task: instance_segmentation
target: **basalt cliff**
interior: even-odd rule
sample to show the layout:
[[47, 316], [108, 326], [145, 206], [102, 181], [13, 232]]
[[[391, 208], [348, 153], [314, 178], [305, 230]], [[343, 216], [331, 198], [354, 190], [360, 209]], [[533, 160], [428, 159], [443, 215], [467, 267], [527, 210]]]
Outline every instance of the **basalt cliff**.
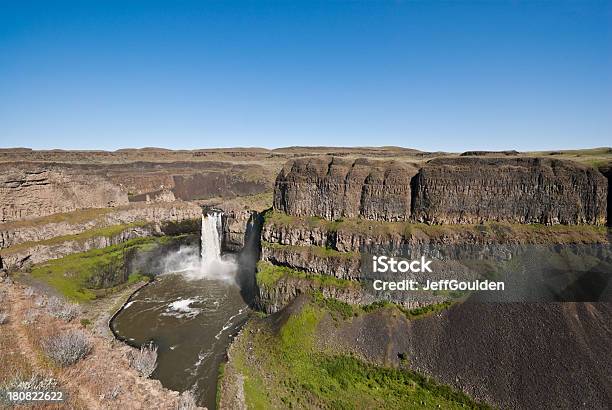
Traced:
[[[232, 345], [222, 381], [221, 404], [231, 407], [240, 403], [239, 391], [247, 386], [245, 380], [265, 375], [259, 394], [271, 403], [286, 402], [314, 391], [308, 383], [293, 382], [294, 373], [275, 379], [279, 371], [267, 358], [274, 354], [275, 346], [295, 342], [294, 350], [306, 349], [309, 360], [329, 354], [352, 357], [386, 368], [409, 369], [441, 381], [479, 401], [501, 408], [605, 408], [611, 397], [606, 381], [610, 374], [610, 360], [602, 360], [609, 337], [611, 259], [609, 229], [609, 168], [597, 168], [562, 159], [518, 156], [516, 152], [496, 153], [472, 152], [462, 156], [436, 158], [423, 162], [322, 157], [299, 158], [286, 163], [275, 180], [273, 208], [265, 212], [261, 236], [261, 259], [257, 266], [255, 306], [271, 315], [252, 321]], [[399, 292], [378, 294], [366, 289], [371, 284], [364, 268], [371, 254], [390, 254], [413, 257], [430, 252], [456, 276], [463, 278], [481, 269], [491, 274], [497, 263], [521, 267], [507, 284], [523, 283], [553, 287], [587, 264], [593, 265], [551, 293], [554, 297], [567, 295], [588, 281], [595, 293], [568, 303], [506, 303], [440, 294], [438, 300], [421, 301], [413, 294]], [[304, 338], [291, 338], [296, 329], [311, 329]], [[530, 252], [528, 260], [516, 259], [515, 249]], [[473, 255], [476, 263], [470, 266], [462, 259]], [[303, 393], [294, 394], [295, 386], [306, 386]], [[568, 369], [579, 378], [566, 377]], [[428, 277], [436, 279], [437, 270]]]
[[351, 161], [332, 157], [296, 159], [286, 164], [276, 179], [274, 195], [274, 208], [292, 216], [315, 216], [330, 220], [342, 218], [359, 218], [381, 221], [408, 221], [435, 223], [480, 223], [490, 221], [501, 221], [513, 223], [567, 224], [583, 224], [604, 225], [606, 221], [608, 183], [606, 178], [594, 168], [569, 161], [545, 158], [493, 158], [471, 157], [437, 158], [418, 166], [408, 163], [376, 161], [361, 159]]
[[417, 172], [415, 165], [396, 162], [380, 162], [361, 159], [350, 161], [332, 157], [310, 158], [291, 161], [283, 167], [275, 182], [274, 207], [290, 215], [301, 216], [316, 216], [331, 220], [344, 217], [388, 221], [402, 221], [410, 219], [411, 197], [411, 180]]
[[[276, 179], [274, 193], [274, 209], [267, 212], [262, 232], [262, 259], [260, 263], [259, 304], [266, 312], [279, 310], [298, 294], [316, 290], [350, 303], [367, 304], [378, 299], [355, 285], [366, 280], [362, 258], [363, 254], [391, 253], [413, 256], [434, 252], [442, 259], [461, 259], [476, 253], [495, 259], [503, 259], [510, 246], [550, 246], [554, 244], [591, 244], [608, 243], [605, 225], [607, 220], [608, 182], [606, 176], [596, 169], [579, 163], [551, 158], [496, 156], [462, 156], [450, 158], [436, 158], [418, 165], [410, 162], [361, 159], [350, 160], [334, 157], [315, 157], [290, 160], [282, 169]], [[410, 308], [422, 306], [417, 300], [397, 298], [393, 301]], [[550, 254], [543, 250], [542, 257]]]

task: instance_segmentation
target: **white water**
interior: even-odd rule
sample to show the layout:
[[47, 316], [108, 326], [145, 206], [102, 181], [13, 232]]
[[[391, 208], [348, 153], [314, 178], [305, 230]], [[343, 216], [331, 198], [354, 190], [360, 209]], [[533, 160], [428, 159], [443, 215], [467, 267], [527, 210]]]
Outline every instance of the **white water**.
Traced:
[[170, 273], [181, 273], [186, 279], [214, 279], [234, 282], [237, 269], [237, 265], [232, 255], [221, 255], [222, 221], [222, 212], [214, 212], [214, 213], [202, 215], [201, 229], [201, 249], [198, 253], [197, 247], [191, 246], [183, 246], [178, 250], [165, 255], [162, 262], [164, 266], [164, 271]]
[[214, 262], [217, 262], [221, 260], [221, 248], [220, 241], [222, 229], [222, 214], [219, 212], [213, 212], [212, 214], [204, 215], [202, 216], [201, 237], [201, 253], [202, 265], [206, 266]]

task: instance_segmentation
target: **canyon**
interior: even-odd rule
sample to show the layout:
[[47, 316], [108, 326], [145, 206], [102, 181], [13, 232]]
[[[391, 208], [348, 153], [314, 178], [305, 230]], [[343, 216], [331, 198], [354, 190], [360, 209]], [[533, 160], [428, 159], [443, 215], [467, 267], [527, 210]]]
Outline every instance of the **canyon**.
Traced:
[[[239, 279], [246, 302], [266, 316], [251, 318], [230, 349], [226, 373], [221, 382], [221, 409], [246, 406], [254, 389], [244, 378], [264, 359], [256, 355], [247, 360], [243, 354], [263, 342], [274, 345], [292, 319], [316, 312], [317, 324], [312, 333], [314, 354], [351, 354], [369, 365], [420, 372], [476, 399], [500, 407], [524, 408], [549, 402], [567, 406], [583, 399], [595, 407], [605, 402], [606, 392], [599, 381], [588, 377], [554, 397], [541, 393], [543, 386], [532, 379], [543, 376], [539, 371], [525, 371], [533, 385], [512, 383], [512, 378], [540, 353], [547, 357], [546, 348], [529, 350], [528, 335], [537, 333], [541, 346], [558, 346], [553, 338], [562, 338], [586, 328], [594, 345], [589, 352], [579, 343], [580, 335], [571, 341], [578, 358], [603, 354], [599, 346], [607, 328], [600, 324], [610, 317], [609, 294], [601, 293], [601, 301], [555, 307], [524, 304], [478, 304], [440, 294], [429, 301], [369, 292], [361, 258], [376, 251], [407, 256], [436, 251], [446, 259], [480, 252], [482, 258], [494, 257], [507, 262], [508, 247], [538, 246], [555, 251], [573, 249], [562, 263], [572, 259], [594, 260], [590, 251], [604, 262], [594, 270], [606, 284], [609, 279], [610, 177], [612, 148], [532, 153], [498, 152], [433, 153], [395, 147], [361, 148], [290, 147], [279, 149], [235, 149], [172, 151], [154, 148], [108, 152], [0, 150], [0, 277], [39, 281], [74, 255], [101, 260], [95, 271], [107, 272], [108, 255], [132, 255], [132, 249], [155, 256], [167, 247], [199, 237], [202, 213], [215, 208], [221, 214], [221, 248], [249, 264]], [[104, 275], [83, 283], [96, 289], [82, 289], [86, 297], [99, 298], [127, 284], [131, 275], [142, 271], [123, 269], [121, 275]], [[511, 347], [528, 351], [513, 367], [506, 363], [494, 367], [483, 346], [501, 344], [510, 336], [522, 339]], [[450, 356], [439, 362], [431, 356], [450, 344], [475, 360], [479, 354], [489, 358], [470, 369]], [[505, 320], [516, 334], [501, 326], [486, 329], [469, 321], [483, 311], [489, 312], [490, 320]], [[283, 405], [270, 396], [276, 386], [259, 386], [256, 390], [278, 407]], [[457, 272], [486, 270], [491, 266], [456, 265]], [[299, 389], [302, 395], [327, 403], [316, 391]], [[531, 397], [516, 399], [517, 388], [530, 391]], [[597, 372], [605, 377], [611, 370], [607, 361]], [[550, 334], [537, 329], [538, 319], [542, 319]], [[558, 374], [545, 382], [561, 387]], [[443, 400], [468, 400], [452, 393]], [[69, 281], [74, 272], [65, 271], [60, 279]], [[585, 370], [573, 361], [565, 363], [581, 372]], [[588, 396], [572, 397], [583, 387]]]
[[[610, 360], [583, 365], [594, 357], [604, 357], [612, 297], [608, 286], [612, 269], [609, 237], [609, 167], [594, 167], [562, 159], [519, 156], [516, 152], [500, 153], [471, 152], [464, 155], [415, 161], [340, 158], [329, 156], [299, 158], [286, 163], [275, 180], [273, 208], [265, 212], [261, 238], [261, 260], [258, 265], [256, 307], [271, 315], [251, 322], [233, 344], [223, 380], [221, 404], [232, 408], [250, 403], [243, 390], [256, 388], [259, 399], [276, 408], [297, 401], [301, 395], [327, 403], [342, 399], [351, 404], [359, 392], [347, 397], [339, 391], [327, 398], [324, 389], [333, 389], [334, 384], [288, 392], [283, 386], [316, 383], [294, 369], [276, 381], [284, 369], [265, 358], [280, 354], [271, 346], [283, 345], [295, 319], [306, 333], [288, 347], [333, 360], [348, 354], [366, 363], [417, 371], [435, 378], [480, 401], [501, 408], [528, 408], [553, 406], [605, 408], [611, 397], [605, 381], [612, 372]], [[568, 260], [599, 260], [580, 274], [582, 279], [562, 285], [556, 296], [565, 295], [581, 281], [602, 278], [597, 293], [582, 299], [587, 303], [544, 303], [541, 294], [530, 303], [509, 303], [442, 297], [421, 302], [416, 298], [373, 294], [364, 290], [368, 278], [364, 271], [362, 255], [395, 252], [412, 257], [429, 251], [445, 260], [473, 254], [488, 261], [522, 261], [513, 251], [526, 252], [527, 280], [545, 283], [548, 270], [559, 279]], [[450, 267], [457, 274], [473, 271], [474, 265]], [[569, 369], [581, 377], [569, 379], [562, 376]], [[272, 387], [253, 387], [264, 380]], [[290, 359], [301, 364], [299, 354]], [[374, 393], [361, 401], [375, 400]], [[568, 272], [579, 268], [569, 263]]]

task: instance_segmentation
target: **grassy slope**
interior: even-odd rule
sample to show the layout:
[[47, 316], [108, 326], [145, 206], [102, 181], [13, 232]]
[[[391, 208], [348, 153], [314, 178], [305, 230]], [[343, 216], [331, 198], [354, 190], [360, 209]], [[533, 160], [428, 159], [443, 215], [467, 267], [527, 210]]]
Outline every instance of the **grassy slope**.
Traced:
[[[87, 281], [102, 268], [108, 266], [116, 260], [122, 260], [125, 253], [133, 248], [142, 251], [150, 251], [160, 243], [166, 240], [166, 238], [149, 237], [133, 239], [120, 244], [100, 249], [95, 249], [85, 252], [68, 255], [62, 258], [49, 261], [39, 265], [35, 265], [31, 270], [32, 276], [49, 284], [69, 299], [79, 302], [88, 301], [96, 298], [100, 291], [88, 288]], [[139, 280], [143, 277], [138, 273], [134, 273], [129, 276], [128, 284]]]
[[77, 234], [65, 235], [51, 238], [46, 240], [34, 242], [25, 242], [6, 248], [1, 251], [5, 254], [10, 254], [38, 245], [54, 245], [69, 241], [76, 241], [83, 242], [89, 239], [97, 237], [112, 237], [120, 234], [124, 231], [130, 228], [146, 226], [146, 223], [142, 222], [134, 222], [136, 223], [114, 225], [92, 229]]
[[258, 285], [270, 287], [274, 285], [280, 280], [284, 278], [288, 278], [307, 279], [321, 286], [328, 286], [341, 288], [354, 287], [360, 287], [359, 283], [353, 281], [341, 279], [329, 275], [319, 274], [313, 274], [306, 272], [297, 270], [287, 267], [281, 266], [277, 266], [265, 261], [259, 261], [257, 264], [257, 271], [256, 278]]
[[337, 355], [317, 349], [317, 339], [325, 336], [317, 333], [318, 324], [330, 311], [323, 304], [311, 302], [302, 307], [299, 312], [290, 315], [279, 331], [273, 331], [267, 320], [251, 321], [233, 348], [233, 365], [244, 377], [245, 396], [248, 407], [254, 409], [283, 408], [329, 408], [352, 409], [387, 408], [391, 409], [420, 408], [482, 408], [487, 407], [475, 403], [465, 395], [408, 370], [388, 368], [372, 365], [348, 355]]
[[348, 319], [351, 317], [370, 313], [382, 309], [397, 309], [409, 319], [415, 319], [424, 317], [441, 311], [451, 306], [454, 302], [448, 301], [424, 306], [419, 308], [407, 309], [401, 306], [385, 300], [378, 301], [364, 306], [353, 305], [333, 298], [325, 298], [320, 292], [313, 292], [313, 302], [319, 306], [326, 309], [336, 320], [339, 314], [342, 319]]

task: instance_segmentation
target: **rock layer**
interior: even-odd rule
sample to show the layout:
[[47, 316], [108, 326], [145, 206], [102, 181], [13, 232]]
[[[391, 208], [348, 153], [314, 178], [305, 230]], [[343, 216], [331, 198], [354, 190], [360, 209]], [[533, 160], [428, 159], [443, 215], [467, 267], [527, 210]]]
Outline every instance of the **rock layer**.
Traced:
[[504, 221], [516, 223], [567, 224], [585, 224], [604, 225], [606, 220], [607, 182], [604, 176], [595, 169], [568, 161], [538, 158], [462, 158], [433, 159], [422, 167], [413, 184], [415, 188], [413, 208], [414, 219], [421, 222], [438, 223], [481, 223], [487, 221]]
[[331, 220], [342, 218], [357, 218], [381, 221], [412, 221], [438, 224], [445, 223], [481, 223], [489, 221], [503, 221], [512, 223], [581, 224], [605, 225], [607, 216], [608, 180], [594, 168], [569, 161], [545, 158], [514, 158], [468, 157], [438, 158], [425, 163], [419, 170], [411, 164], [360, 159], [352, 161], [330, 157], [297, 159], [287, 163], [276, 179], [274, 197], [274, 208], [294, 216], [315, 216]]
[[166, 224], [173, 223], [179, 223], [192, 220], [199, 222], [201, 215], [201, 208], [197, 205], [181, 201], [176, 201], [171, 203], [133, 204], [112, 209], [102, 209], [96, 210], [97, 214], [92, 216], [90, 211], [79, 211], [65, 215], [61, 219], [57, 214], [51, 217], [0, 224], [0, 249], [6, 248], [28, 242], [37, 242], [47, 240], [56, 237], [79, 234], [88, 230], [116, 225], [129, 224], [137, 222], [144, 222], [153, 225], [156, 230], [161, 232]]
[[127, 194], [104, 178], [93, 174], [86, 175], [64, 167], [54, 165], [10, 164], [0, 164], [0, 222], [6, 222], [37, 217], [87, 208], [101, 208], [128, 204]]
[[54, 242], [53, 243], [41, 242], [34, 243], [30, 246], [7, 250], [3, 250], [0, 254], [0, 268], [7, 270], [22, 269], [34, 264], [38, 264], [49, 260], [56, 259], [75, 253], [84, 252], [93, 249], [99, 249], [118, 244], [133, 239], [143, 237], [152, 236], [159, 233], [155, 230], [153, 226], [127, 227], [119, 233], [111, 236], [101, 235], [83, 239], [77, 238]]
[[331, 220], [346, 217], [352, 218], [356, 217], [373, 220], [394, 221], [408, 220], [410, 216], [410, 181], [417, 171], [412, 165], [395, 162], [371, 161], [362, 158], [353, 161], [331, 157], [294, 159], [285, 165], [276, 179], [274, 201], [275, 208], [295, 216], [316, 216]]

